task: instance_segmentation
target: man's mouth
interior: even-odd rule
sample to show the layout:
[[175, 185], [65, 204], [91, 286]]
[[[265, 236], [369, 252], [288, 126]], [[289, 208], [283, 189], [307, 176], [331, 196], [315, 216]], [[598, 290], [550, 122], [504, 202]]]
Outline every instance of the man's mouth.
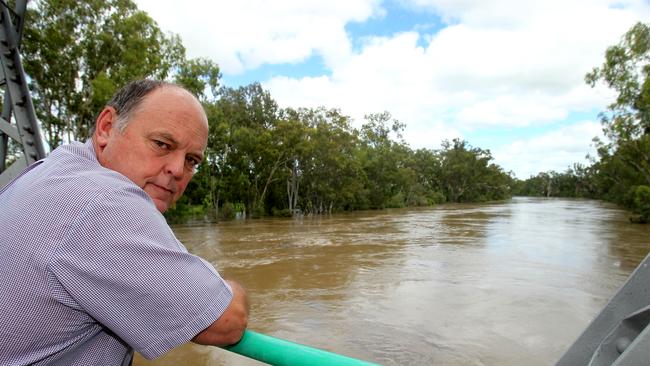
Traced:
[[174, 191], [170, 189], [160, 185], [154, 183], [150, 183], [153, 185], [164, 191], [168, 192], [168, 193], [173, 195], [174, 193]]

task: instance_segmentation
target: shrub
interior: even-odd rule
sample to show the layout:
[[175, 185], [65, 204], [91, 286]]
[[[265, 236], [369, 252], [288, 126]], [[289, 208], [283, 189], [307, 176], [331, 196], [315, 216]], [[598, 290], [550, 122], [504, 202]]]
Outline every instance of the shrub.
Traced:
[[235, 205], [229, 202], [225, 202], [222, 207], [220, 211], [220, 215], [222, 219], [227, 220], [231, 220], [235, 218], [236, 216], [236, 212]]
[[288, 209], [279, 209], [273, 208], [272, 211], [272, 215], [276, 217], [291, 217], [293, 216], [291, 211], [287, 208]]
[[391, 208], [401, 208], [405, 207], [405, 200], [404, 195], [400, 192], [390, 198], [388, 202], [386, 203], [386, 207]]
[[650, 186], [641, 185], [632, 188], [633, 192], [632, 212], [636, 215], [631, 220], [635, 222], [646, 223], [650, 223]]
[[440, 204], [446, 202], [446, 198], [445, 198], [444, 194], [438, 191], [432, 192], [434, 193], [429, 194], [428, 198], [427, 198], [429, 205], [433, 205]]

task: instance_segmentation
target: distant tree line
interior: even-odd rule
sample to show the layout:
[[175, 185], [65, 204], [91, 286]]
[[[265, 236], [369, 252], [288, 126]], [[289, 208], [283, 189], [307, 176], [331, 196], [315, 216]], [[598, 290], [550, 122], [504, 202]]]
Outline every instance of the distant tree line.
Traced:
[[218, 65], [208, 60], [186, 58], [185, 49], [178, 37], [164, 34], [150, 17], [129, 0], [94, 0], [81, 2], [70, 0], [35, 1], [29, 8], [22, 52], [37, 113], [51, 148], [71, 140], [85, 140], [98, 112], [118, 87], [135, 78], [150, 77], [174, 81], [194, 92], [203, 103], [210, 122], [209, 142], [206, 157], [182, 200], [167, 215], [171, 219], [196, 211], [218, 217], [231, 217], [238, 211], [250, 216], [330, 213], [334, 211], [429, 205], [444, 202], [474, 202], [509, 198], [513, 178], [492, 162], [491, 153], [460, 140], [445, 141], [439, 150], [413, 150], [403, 141], [401, 134], [405, 127], [387, 112], [367, 115], [361, 129], [353, 128], [351, 119], [336, 109], [317, 108], [280, 109], [269, 93], [257, 83], [237, 88], [221, 87]]
[[593, 157], [591, 166], [575, 165], [564, 173], [550, 172], [541, 173], [524, 181], [517, 182], [513, 193], [521, 195], [569, 197], [585, 197], [603, 199], [623, 205], [633, 211], [632, 221], [650, 223], [650, 24], [636, 23], [622, 38], [619, 44], [609, 47], [606, 52], [603, 65], [594, 69], [586, 75], [586, 82], [593, 87], [598, 82], [603, 82], [618, 93], [617, 97], [600, 116], [605, 139], [595, 139], [598, 157]]
[[650, 198], [649, 143], [650, 90], [648, 58], [648, 25], [638, 24], [626, 34], [621, 44], [608, 49], [605, 64], [588, 75], [586, 81], [592, 85], [602, 80], [621, 94], [601, 117], [607, 141], [597, 141], [599, 158], [590, 166], [577, 165], [563, 173], [545, 172], [520, 182], [494, 163], [490, 151], [475, 147], [462, 140], [443, 141], [440, 149], [413, 149], [401, 138], [405, 125], [386, 112], [367, 115], [360, 128], [353, 128], [351, 118], [336, 109], [320, 108], [280, 109], [271, 95], [257, 83], [235, 88], [221, 86], [219, 65], [208, 59], [187, 59], [185, 48], [178, 36], [163, 33], [154, 21], [130, 0], [41, 0], [30, 2], [21, 50], [37, 114], [52, 149], [65, 142], [86, 139], [97, 114], [116, 89], [131, 79], [149, 77], [168, 80], [181, 84], [197, 95], [203, 104], [210, 122], [209, 140], [206, 156], [182, 199], [166, 215], [172, 221], [191, 213], [229, 219], [239, 212], [251, 217], [267, 215], [321, 214], [335, 211], [430, 205], [446, 202], [477, 202], [507, 199], [513, 194], [602, 198], [623, 204], [633, 209], [640, 218], [647, 218]]
[[176, 210], [188, 209], [199, 204], [216, 217], [231, 217], [237, 212], [244, 212], [249, 216], [309, 214], [328, 214], [336, 211], [429, 205], [445, 202], [472, 202], [504, 199], [509, 197], [513, 179], [494, 163], [489, 151], [473, 147], [461, 140], [444, 141], [440, 150], [412, 149], [403, 141], [401, 134], [405, 126], [386, 112], [367, 115], [361, 129], [352, 128], [351, 119], [335, 109], [318, 108], [280, 109], [270, 95], [257, 83], [237, 88], [221, 87], [214, 102], [205, 103], [210, 123], [210, 133], [206, 158], [190, 185], [187, 193], [177, 205]]

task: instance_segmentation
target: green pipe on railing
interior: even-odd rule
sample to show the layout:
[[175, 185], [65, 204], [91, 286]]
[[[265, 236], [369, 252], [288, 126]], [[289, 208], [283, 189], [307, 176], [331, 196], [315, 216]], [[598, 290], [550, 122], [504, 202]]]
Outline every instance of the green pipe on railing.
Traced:
[[229, 351], [275, 366], [371, 366], [375, 364], [355, 359], [348, 357], [280, 339], [248, 330], [246, 330], [238, 343], [224, 348]]

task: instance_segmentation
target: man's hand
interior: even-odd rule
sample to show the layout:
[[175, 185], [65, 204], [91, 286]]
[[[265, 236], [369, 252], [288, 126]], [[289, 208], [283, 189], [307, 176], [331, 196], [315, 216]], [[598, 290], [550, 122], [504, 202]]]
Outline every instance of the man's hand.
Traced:
[[240, 340], [247, 325], [248, 320], [249, 308], [248, 298], [244, 289], [241, 285], [234, 281], [230, 280], [226, 280], [232, 289], [233, 293], [233, 299], [222, 315], [213, 323], [207, 328], [194, 337], [192, 341], [198, 344], [220, 346], [226, 346], [236, 343]]

